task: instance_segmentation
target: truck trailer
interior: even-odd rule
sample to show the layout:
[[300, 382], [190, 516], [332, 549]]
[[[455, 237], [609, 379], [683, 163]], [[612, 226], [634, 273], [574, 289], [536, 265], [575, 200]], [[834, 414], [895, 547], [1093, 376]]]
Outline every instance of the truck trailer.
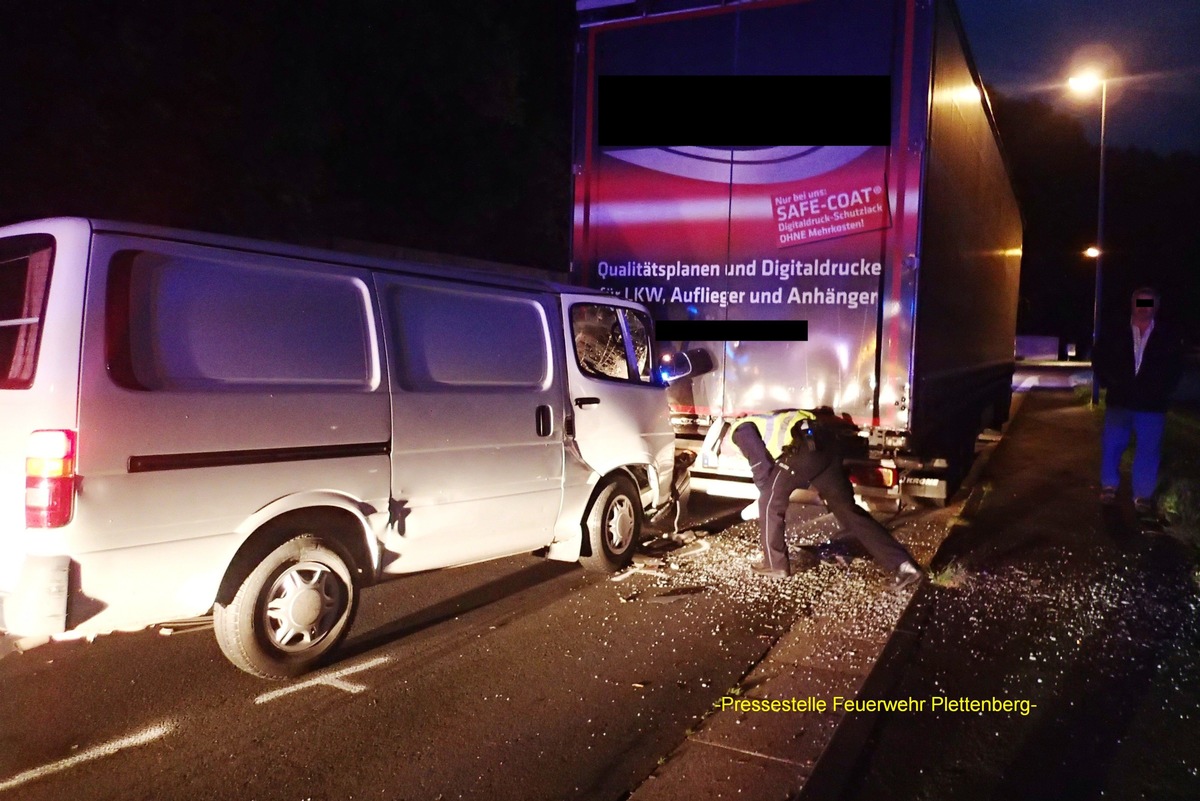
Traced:
[[917, 497], [942, 502], [952, 496], [971, 463], [979, 432], [1003, 425], [1010, 407], [1023, 224], [990, 105], [952, 0], [745, 0], [741, 2], [578, 0], [574, 127], [574, 214], [571, 267], [574, 281], [646, 304], [653, 312], [658, 338], [674, 350], [704, 351], [714, 369], [672, 386], [669, 401], [679, 446], [698, 452], [691, 476], [692, 490], [736, 497], [755, 497], [747, 465], [728, 438], [730, 420], [744, 414], [788, 408], [821, 409], [846, 425], [849, 469], [863, 499], [890, 504]]

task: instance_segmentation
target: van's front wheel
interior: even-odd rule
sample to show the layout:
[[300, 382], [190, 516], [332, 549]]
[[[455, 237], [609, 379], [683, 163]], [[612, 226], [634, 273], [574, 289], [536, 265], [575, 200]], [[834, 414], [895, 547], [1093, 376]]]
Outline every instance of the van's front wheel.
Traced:
[[614, 476], [597, 493], [588, 511], [585, 522], [589, 553], [581, 554], [580, 562], [586, 569], [595, 571], [614, 572], [629, 564], [640, 535], [642, 519], [640, 497], [632, 481], [623, 476]]
[[214, 610], [214, 622], [217, 641], [223, 653], [238, 668], [262, 678], [281, 679], [293, 677], [309, 670], [337, 645], [349, 630], [357, 604], [357, 589], [346, 561], [337, 551], [312, 535], [302, 535], [289, 540], [273, 550], [248, 572], [228, 605], [217, 603]]

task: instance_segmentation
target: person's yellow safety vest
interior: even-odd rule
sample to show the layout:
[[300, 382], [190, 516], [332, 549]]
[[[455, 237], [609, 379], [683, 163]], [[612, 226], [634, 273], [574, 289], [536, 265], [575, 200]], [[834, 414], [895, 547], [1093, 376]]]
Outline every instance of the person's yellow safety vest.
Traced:
[[730, 432], [742, 425], [751, 424], [758, 428], [759, 433], [772, 457], [778, 458], [785, 447], [792, 442], [792, 427], [802, 420], [814, 420], [816, 415], [806, 410], [785, 410], [769, 414], [750, 415], [736, 419]]

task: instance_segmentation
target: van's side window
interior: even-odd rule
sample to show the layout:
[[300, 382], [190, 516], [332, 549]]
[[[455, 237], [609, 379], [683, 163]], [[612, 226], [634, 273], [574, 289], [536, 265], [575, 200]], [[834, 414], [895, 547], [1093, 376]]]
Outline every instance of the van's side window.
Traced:
[[48, 235], [29, 235], [0, 239], [0, 389], [29, 389], [33, 383], [54, 253], [54, 239]]
[[424, 390], [440, 388], [479, 389], [545, 388], [551, 379], [549, 328], [543, 308], [534, 298], [488, 290], [475, 290], [407, 284], [392, 286], [387, 294], [389, 314], [400, 351], [397, 368], [399, 384], [409, 390]]
[[[653, 357], [649, 320], [644, 314], [632, 310], [599, 304], [576, 304], [570, 309], [577, 362], [584, 373], [598, 377], [645, 383], [653, 383], [652, 362]], [[625, 342], [625, 329], [629, 332], [630, 343]]]
[[110, 271], [107, 310], [107, 350], [110, 373], [120, 385], [138, 389], [173, 390], [317, 388], [352, 391], [372, 390], [378, 383], [377, 359], [372, 341], [369, 293], [364, 283], [355, 277], [253, 264], [220, 262], [142, 251], [124, 251], [115, 256]]

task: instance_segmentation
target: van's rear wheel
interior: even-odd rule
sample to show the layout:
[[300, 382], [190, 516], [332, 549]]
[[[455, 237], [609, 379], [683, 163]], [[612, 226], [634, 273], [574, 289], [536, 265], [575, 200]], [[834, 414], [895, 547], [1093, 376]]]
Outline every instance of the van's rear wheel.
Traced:
[[238, 668], [262, 678], [279, 679], [294, 677], [312, 668], [337, 645], [349, 630], [356, 609], [358, 592], [346, 559], [333, 548], [312, 535], [302, 535], [289, 540], [276, 548], [250, 569], [228, 605], [216, 603], [214, 613], [216, 638], [223, 653]]
[[616, 572], [630, 563], [641, 532], [642, 516], [640, 497], [632, 481], [623, 476], [615, 476], [607, 481], [596, 494], [585, 519], [585, 527], [588, 538], [589, 553], [581, 555], [580, 562], [588, 570], [607, 572]]

